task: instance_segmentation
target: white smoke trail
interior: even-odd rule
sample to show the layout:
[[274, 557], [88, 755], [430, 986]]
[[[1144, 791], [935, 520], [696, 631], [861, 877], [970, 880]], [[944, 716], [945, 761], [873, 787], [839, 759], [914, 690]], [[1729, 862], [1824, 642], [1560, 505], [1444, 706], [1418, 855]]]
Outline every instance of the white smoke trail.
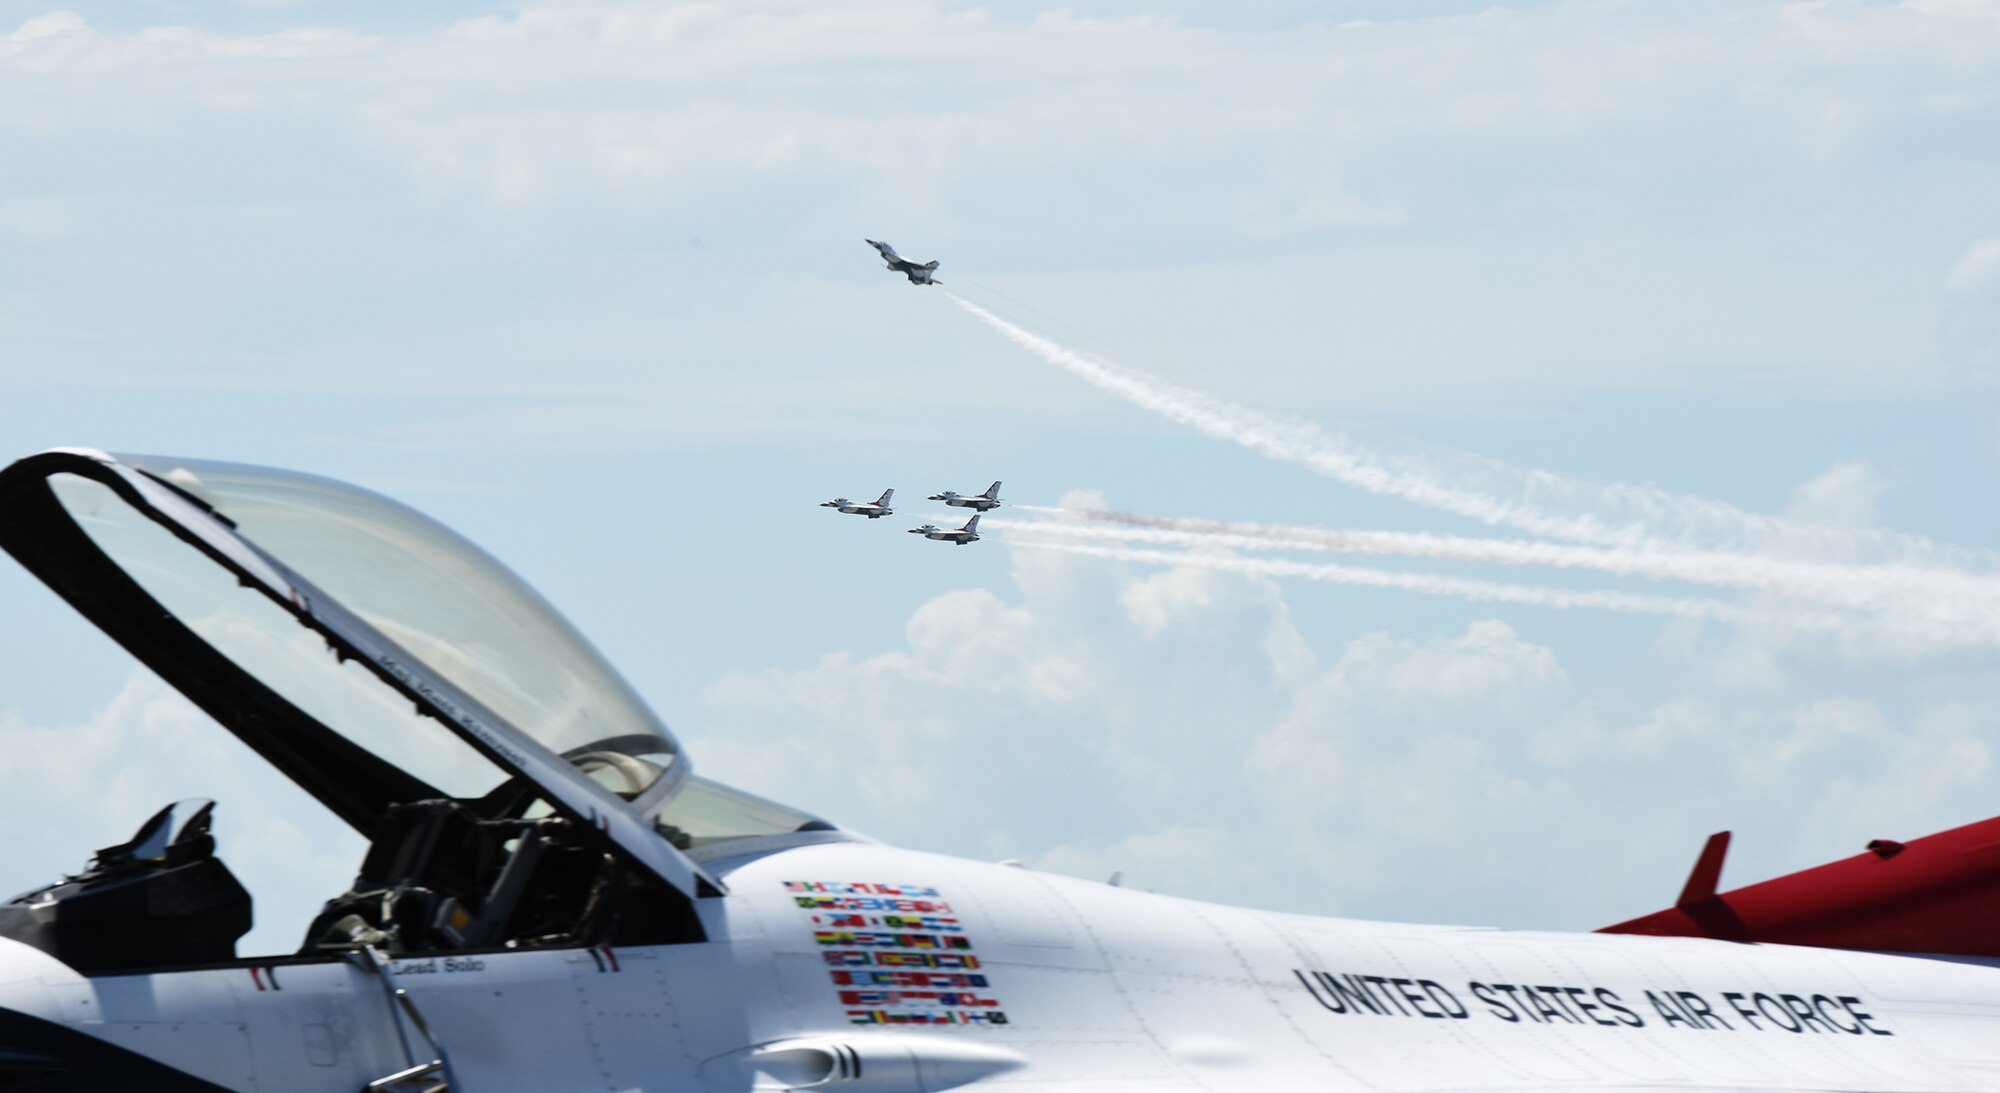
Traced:
[[[1890, 601], [1878, 596], [1847, 594], [1828, 584], [1815, 589], [1828, 604], [1848, 613], [1841, 616], [1818, 610], [1810, 626], [1797, 622], [1804, 609], [1749, 612], [1742, 617], [1803, 629], [1865, 633], [1891, 639], [1904, 651], [2000, 646], [2000, 629], [1991, 606], [1943, 599]], [[1253, 549], [1348, 550], [1325, 541], [1182, 531], [1161, 528], [997, 521], [982, 526], [1023, 545], [1056, 549], [1075, 546], [1077, 540], [1191, 547], [1195, 554], [1155, 554], [1158, 559], [1227, 558], [1216, 550]], [[1378, 539], [1359, 552], [1518, 564], [1547, 564], [1548, 558], [1533, 559], [1531, 551], [1593, 550], [1546, 543], [1517, 544], [1529, 550], [1517, 555], [1486, 549], [1462, 552], [1421, 544], [1417, 550], [1397, 550], [1396, 533], [1333, 533]], [[1597, 567], [1614, 572], [1630, 572], [1618, 552], [1605, 552], [1612, 565]], [[1427, 592], [1441, 578], [1425, 578], [1417, 583], [1392, 585]], [[1618, 608], [1616, 604], [1589, 600], [1555, 604]], [[1738, 622], [1724, 614], [1706, 610], [1695, 617]], [[1313, 577], [1312, 573], [1288, 569], [1272, 575]], [[1639, 601], [1655, 604], [1670, 602], [1668, 597], [1640, 597]], [[1780, 587], [1768, 590], [1797, 596], [1801, 589]], [[1260, 564], [1274, 559], [1239, 559], [1239, 563]], [[1647, 608], [1656, 614], [1683, 614], [1687, 612]], [[1745, 586], [1762, 588], [1763, 582], [1744, 581]], [[1514, 597], [1509, 602], [1548, 602]], [[1292, 567], [1303, 563], [1276, 563]]]
[[1181, 518], [1043, 506], [1020, 506], [1020, 510], [1108, 524], [1113, 527], [989, 520], [989, 528], [1164, 545], [1322, 551], [1590, 570], [1809, 598], [1840, 607], [1892, 613], [1932, 629], [1947, 629], [1953, 640], [2000, 641], [2000, 579], [1930, 568], [1825, 563], [1716, 552], [1610, 549], [1569, 544], [1413, 533], [1339, 530]]
[[1573, 591], [1429, 574], [1406, 573], [1337, 564], [1310, 564], [1286, 560], [1219, 553], [1174, 552], [1102, 546], [1010, 535], [1009, 540], [1022, 548], [1125, 561], [1209, 569], [1282, 578], [1295, 578], [1457, 597], [1476, 601], [1522, 604], [1564, 609], [1585, 608], [1659, 615], [1742, 626], [1771, 625], [1813, 630], [1847, 629], [1848, 621], [1828, 614], [1763, 612], [1713, 600], [1640, 595], [1609, 591]]
[[[1943, 547], [1923, 537], [1831, 527], [1747, 512], [1724, 503], [1628, 485], [1588, 483], [1462, 454], [1448, 458], [1381, 455], [1310, 423], [1276, 417], [1077, 352], [1023, 328], [946, 289], [946, 295], [967, 312], [1040, 357], [1095, 386], [1175, 422], [1362, 489], [1543, 536], [1611, 546], [1658, 548], [1704, 543], [1735, 549], [1768, 549], [1776, 543], [1817, 553], [1867, 551], [1881, 556], [1989, 563], [1986, 553]], [[1487, 482], [1484, 491], [1450, 483]]]

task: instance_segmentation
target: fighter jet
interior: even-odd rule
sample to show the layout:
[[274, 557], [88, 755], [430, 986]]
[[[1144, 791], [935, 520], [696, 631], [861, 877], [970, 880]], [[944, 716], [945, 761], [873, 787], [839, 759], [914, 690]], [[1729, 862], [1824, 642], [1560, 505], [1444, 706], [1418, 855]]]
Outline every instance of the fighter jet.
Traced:
[[949, 506], [969, 508], [982, 512], [999, 507], [1003, 502], [997, 495], [1002, 483], [996, 479], [982, 494], [967, 496], [948, 490], [928, 496], [928, 500], [941, 501]]
[[894, 490], [885, 488], [885, 492], [874, 502], [867, 504], [853, 502], [844, 497], [839, 497], [820, 503], [820, 507], [832, 508], [841, 513], [864, 515], [871, 519], [876, 519], [893, 514], [893, 509], [889, 507]]
[[981, 515], [975, 514], [961, 527], [954, 529], [945, 529], [929, 523], [914, 528], [908, 529], [909, 533], [924, 535], [928, 539], [952, 542], [958, 545], [967, 545], [980, 539], [976, 529]]
[[889, 269], [906, 275], [912, 284], [941, 284], [932, 275], [940, 263], [936, 260], [920, 264], [901, 258], [889, 244], [867, 239], [863, 240], [875, 248], [885, 260]]
[[[223, 861], [232, 833], [226, 811], [206, 799], [172, 804], [117, 843], [102, 829], [132, 807], [119, 776], [143, 719], [111, 718], [129, 737], [70, 749], [58, 773], [8, 740], [10, 786], [42, 777], [62, 788], [59, 811], [17, 793], [0, 819], [13, 842], [110, 842], [79, 869], [0, 904], [0, 1088], [28, 1093], [542, 1093], [608, 1089], [629, 1093], [1110, 1093], [1635, 1093], [2000, 1091], [2000, 818], [1909, 841], [1878, 839], [1854, 858], [1722, 892], [1724, 836], [1709, 841], [1673, 907], [1590, 934], [1473, 929], [1267, 913], [890, 845], [692, 773], [689, 753], [619, 674], [545, 599], [488, 554], [423, 514], [353, 485], [267, 468], [63, 448], [0, 469], [0, 549], [209, 716], [187, 721], [191, 755], [225, 742], [241, 763], [265, 762], [301, 789], [279, 797], [214, 770], [209, 783], [267, 802], [269, 824], [334, 817], [369, 845], [316, 913], [266, 898], [308, 882], [313, 854], [265, 855], [248, 888]], [[815, 794], [902, 805], [918, 820], [983, 771], [952, 765], [856, 781], [853, 766], [882, 768], [859, 731], [833, 722], [813, 739], [825, 762]], [[21, 632], [0, 678], [0, 709], [28, 673], [97, 679], [106, 644]], [[637, 620], [693, 642], [742, 617], [653, 613]], [[280, 916], [287, 942], [243, 952], [255, 916]], [[33, 619], [0, 582], [0, 619], [19, 629]], [[1389, 869], [1414, 876], [1451, 864], [1387, 858]], [[1632, 817], [1629, 840], [1648, 844], [1651, 827]], [[1024, 783], [1020, 811], [1049, 807]]]

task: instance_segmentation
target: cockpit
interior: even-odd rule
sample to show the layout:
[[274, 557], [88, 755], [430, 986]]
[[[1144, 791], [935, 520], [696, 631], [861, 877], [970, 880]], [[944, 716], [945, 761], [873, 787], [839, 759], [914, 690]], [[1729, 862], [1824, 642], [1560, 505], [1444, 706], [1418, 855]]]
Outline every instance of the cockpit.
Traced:
[[[700, 940], [695, 902], [723, 890], [700, 860], [760, 846], [848, 837], [826, 822], [693, 774], [677, 740], [606, 660], [535, 591], [477, 546], [415, 510], [353, 485], [288, 471], [191, 460], [59, 449], [0, 470], [0, 546], [237, 737], [371, 841], [354, 883], [302, 929], [302, 954], [365, 946], [389, 953]], [[213, 854], [208, 803], [182, 803], [158, 815], [130, 843], [102, 850], [84, 873], [0, 905], [0, 934], [37, 944], [82, 970], [123, 969], [149, 951], [179, 963], [228, 961], [249, 921], [248, 895]], [[134, 945], [149, 932], [180, 939], [172, 947]]]

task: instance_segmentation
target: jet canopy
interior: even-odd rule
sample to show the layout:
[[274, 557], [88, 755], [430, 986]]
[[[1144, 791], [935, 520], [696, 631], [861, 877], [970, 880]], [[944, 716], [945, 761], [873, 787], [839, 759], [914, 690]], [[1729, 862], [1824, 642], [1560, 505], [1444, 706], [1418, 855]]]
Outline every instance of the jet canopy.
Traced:
[[689, 764], [672, 734], [601, 655], [537, 593], [484, 551], [428, 517], [368, 490], [308, 474], [215, 462], [58, 449], [0, 470], [0, 545], [167, 680], [362, 833], [373, 834], [396, 807], [441, 798], [487, 803], [493, 815], [526, 807], [556, 812], [612, 841], [622, 856], [692, 897], [721, 888], [681, 851], [730, 837], [828, 829], [821, 821], [689, 776]]

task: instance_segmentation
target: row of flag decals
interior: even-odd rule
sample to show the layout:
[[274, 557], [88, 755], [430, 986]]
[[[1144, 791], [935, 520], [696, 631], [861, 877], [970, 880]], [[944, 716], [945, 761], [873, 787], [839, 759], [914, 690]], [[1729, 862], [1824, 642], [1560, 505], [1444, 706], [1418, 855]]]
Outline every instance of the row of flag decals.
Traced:
[[787, 881], [784, 887], [810, 927], [838, 999], [850, 1023], [858, 1025], [943, 1025], [998, 1026], [1009, 1023], [998, 999], [990, 993], [988, 979], [955, 911], [937, 888], [921, 885], [853, 882]]

